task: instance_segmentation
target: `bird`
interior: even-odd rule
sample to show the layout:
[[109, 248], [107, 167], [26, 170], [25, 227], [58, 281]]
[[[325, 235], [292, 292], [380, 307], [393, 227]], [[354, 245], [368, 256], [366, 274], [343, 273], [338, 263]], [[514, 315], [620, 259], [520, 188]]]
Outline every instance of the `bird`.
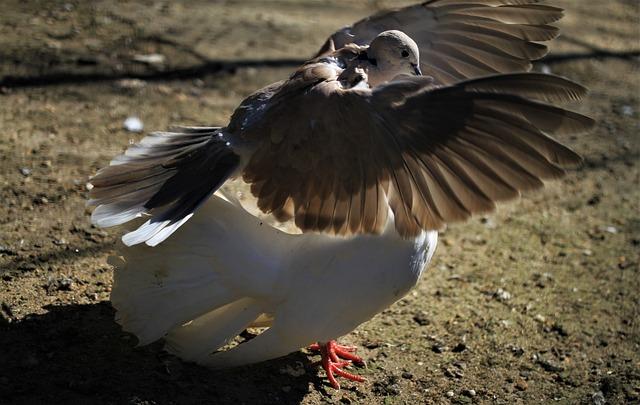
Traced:
[[[364, 381], [348, 367], [365, 363], [352, 348], [336, 341], [404, 296], [417, 283], [436, 250], [438, 234], [448, 224], [465, 221], [473, 215], [494, 211], [497, 203], [514, 199], [564, 175], [566, 168], [578, 166], [583, 158], [551, 136], [583, 133], [593, 127], [594, 120], [555, 105], [583, 99], [587, 89], [563, 77], [531, 72], [533, 62], [549, 52], [545, 43], [560, 33], [553, 23], [563, 17], [563, 10], [534, 0], [432, 0], [379, 13], [336, 31], [309, 60], [298, 67], [288, 78], [260, 89], [243, 100], [224, 127], [180, 127], [150, 134], [118, 156], [92, 178], [89, 205], [95, 206], [91, 221], [101, 228], [128, 224], [117, 255], [108, 259], [115, 269], [111, 301], [116, 310], [116, 320], [143, 345], [164, 338], [166, 350], [184, 359], [215, 368], [235, 367], [281, 357], [305, 347], [318, 351], [330, 385], [340, 388], [338, 378]], [[259, 210], [277, 221], [294, 225], [298, 233], [284, 232], [249, 212], [227, 187], [232, 181], [247, 184]], [[248, 327], [263, 328], [257, 337], [233, 346], [233, 340]]]

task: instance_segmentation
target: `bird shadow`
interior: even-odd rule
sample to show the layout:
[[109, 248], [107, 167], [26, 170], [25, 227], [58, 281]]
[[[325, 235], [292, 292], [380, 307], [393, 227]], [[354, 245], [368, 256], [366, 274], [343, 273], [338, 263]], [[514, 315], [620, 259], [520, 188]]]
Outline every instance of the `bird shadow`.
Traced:
[[28, 316], [22, 320], [9, 322], [0, 317], [0, 396], [2, 404], [69, 404], [74, 403], [107, 404], [192, 404], [199, 403], [234, 404], [299, 404], [312, 387], [323, 393], [323, 385], [306, 355], [300, 352], [269, 362], [227, 370], [210, 370], [194, 364], [185, 362], [163, 351], [161, 342], [142, 347], [136, 347], [136, 339], [122, 330], [114, 321], [114, 310], [107, 302], [87, 305], [47, 306], [45, 314]]

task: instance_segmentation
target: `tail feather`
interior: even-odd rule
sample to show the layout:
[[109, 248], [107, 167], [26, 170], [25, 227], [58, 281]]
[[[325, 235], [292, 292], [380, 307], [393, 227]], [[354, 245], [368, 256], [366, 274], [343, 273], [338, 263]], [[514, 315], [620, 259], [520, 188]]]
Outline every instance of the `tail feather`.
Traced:
[[[274, 309], [265, 307], [263, 299], [255, 297], [278, 297], [274, 282], [280, 278], [281, 259], [291, 247], [289, 236], [268, 226], [260, 226], [260, 220], [250, 215], [236, 202], [213, 196], [186, 225], [180, 228], [173, 237], [156, 247], [141, 245], [120, 248], [121, 257], [111, 257], [110, 262], [115, 268], [111, 301], [117, 311], [116, 319], [125, 330], [138, 336], [140, 344], [146, 344], [168, 335], [175, 352], [191, 358], [198, 352], [213, 351], [252, 323], [267, 325], [273, 319], [264, 313], [272, 313]], [[183, 349], [192, 347], [185, 341], [193, 341], [193, 349]]]
[[112, 304], [117, 311], [116, 321], [122, 325], [123, 329], [136, 335], [141, 345], [147, 344], [163, 337], [172, 329], [238, 299], [238, 294], [220, 281], [220, 275], [214, 271], [213, 264], [207, 258], [189, 253], [178, 253], [162, 246], [157, 248], [137, 247], [135, 253], [128, 249], [126, 260], [111, 257], [110, 262], [115, 267], [113, 288], [111, 298]]

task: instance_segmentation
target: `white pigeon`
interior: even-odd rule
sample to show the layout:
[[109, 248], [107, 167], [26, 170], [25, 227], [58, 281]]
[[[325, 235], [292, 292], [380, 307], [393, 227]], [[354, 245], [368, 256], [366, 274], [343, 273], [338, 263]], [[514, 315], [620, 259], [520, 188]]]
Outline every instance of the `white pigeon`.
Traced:
[[[98, 206], [91, 217], [98, 226], [115, 226], [143, 216], [148, 220], [123, 236], [122, 257], [112, 259], [115, 269], [112, 301], [122, 328], [137, 335], [142, 345], [164, 337], [168, 350], [187, 360], [214, 367], [230, 367], [276, 358], [308, 345], [320, 350], [330, 384], [339, 388], [335, 375], [358, 381], [363, 379], [342, 369], [352, 362], [363, 363], [350, 349], [334, 342], [403, 296], [415, 285], [436, 248], [437, 232], [448, 223], [465, 220], [473, 214], [494, 210], [496, 202], [512, 199], [564, 174], [562, 167], [579, 164], [580, 157], [548, 135], [584, 132], [594, 124], [589, 118], [548, 104], [581, 99], [586, 89], [556, 76], [528, 73], [532, 61], [545, 55], [546, 47], [538, 42], [553, 39], [558, 30], [549, 24], [562, 17], [562, 10], [529, 0], [434, 0], [369, 17], [332, 35], [318, 53], [286, 79], [258, 91], [242, 102], [226, 127], [192, 127], [150, 134], [93, 177], [90, 203]], [[285, 234], [246, 212], [231, 196], [216, 191], [231, 178], [248, 183], [260, 209], [281, 221], [292, 220], [303, 234]], [[261, 335], [226, 351], [218, 350], [249, 326], [269, 327]]]

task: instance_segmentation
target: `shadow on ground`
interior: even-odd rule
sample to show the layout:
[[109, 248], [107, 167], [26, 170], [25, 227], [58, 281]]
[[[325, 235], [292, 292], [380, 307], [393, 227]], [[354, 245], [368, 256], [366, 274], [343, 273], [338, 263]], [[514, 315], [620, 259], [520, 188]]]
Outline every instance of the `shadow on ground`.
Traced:
[[[305, 63], [305, 59], [286, 58], [282, 59], [260, 60], [256, 59], [242, 60], [206, 60], [200, 63], [189, 66], [179, 67], [157, 71], [140, 70], [134, 71], [114, 72], [104, 67], [78, 73], [74, 73], [63, 71], [33, 75], [10, 75], [0, 78], [0, 88], [42, 87], [56, 85], [61, 85], [95, 83], [125, 79], [139, 79], [152, 82], [157, 81], [182, 80], [200, 78], [210, 75], [228, 72], [234, 73], [237, 69], [248, 68], [294, 68]], [[616, 59], [631, 60], [640, 57], [640, 51], [636, 50], [616, 52], [598, 48], [594, 48], [587, 52], [570, 52], [550, 55], [537, 62], [548, 65], [572, 61]]]
[[[63, 404], [80, 403], [103, 404], [175, 404], [210, 403], [222, 404], [265, 403], [294, 404], [300, 402], [310, 389], [309, 384], [322, 385], [305, 354], [298, 352], [279, 360], [232, 370], [212, 371], [193, 364], [187, 364], [163, 352], [159, 343], [144, 347], [135, 347], [135, 338], [123, 333], [114, 320], [114, 311], [107, 302], [90, 305], [47, 306], [47, 314], [29, 316], [22, 321], [8, 323], [0, 320], [0, 343], [3, 353], [3, 363], [0, 369], [0, 397], [3, 403], [30, 403]], [[299, 361], [305, 368], [307, 373], [297, 378], [279, 371], [288, 365], [296, 365]], [[251, 389], [238, 389], [239, 384]]]

